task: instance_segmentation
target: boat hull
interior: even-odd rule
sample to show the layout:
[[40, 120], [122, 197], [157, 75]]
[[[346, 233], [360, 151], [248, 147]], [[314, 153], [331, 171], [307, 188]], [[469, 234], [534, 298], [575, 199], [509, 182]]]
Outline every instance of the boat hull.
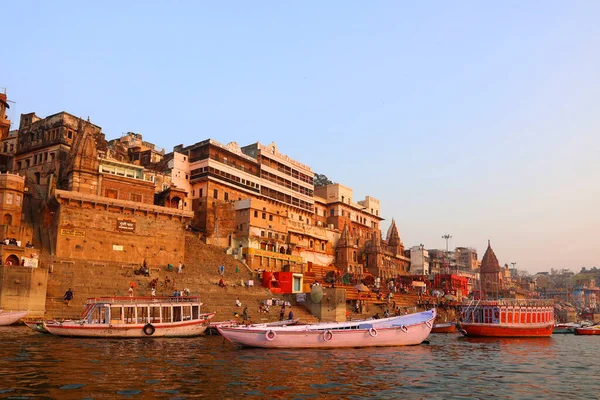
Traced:
[[10, 325], [25, 317], [28, 313], [28, 311], [9, 311], [11, 312], [0, 311], [0, 326], [5, 326]]
[[456, 331], [456, 324], [454, 323], [444, 323], [442, 324], [434, 324], [431, 333], [455, 333]]
[[283, 327], [233, 327], [217, 326], [222, 336], [232, 343], [240, 346], [249, 347], [294, 349], [311, 348], [375, 347], [392, 346], [404, 346], [421, 344], [429, 335], [435, 318], [435, 310], [422, 314], [429, 314], [427, 318], [419, 322], [394, 324], [372, 320], [355, 323], [355, 328], [348, 329], [349, 324], [323, 324]]
[[44, 328], [53, 335], [73, 337], [94, 337], [131, 338], [154, 337], [190, 337], [202, 335], [206, 331], [210, 319], [215, 313], [211, 313], [204, 319], [189, 321], [161, 323], [152, 324], [153, 329], [144, 329], [148, 324], [143, 323], [129, 324], [110, 324], [90, 323], [79, 321], [69, 321], [57, 324], [48, 324], [44, 323]]
[[575, 330], [575, 334], [580, 335], [600, 335], [600, 327], [596, 326], [592, 326], [594, 327], [586, 327], [576, 328]]
[[554, 323], [534, 324], [490, 324], [464, 323], [460, 326], [464, 335], [466, 336], [481, 337], [548, 337], [552, 335], [554, 326]]

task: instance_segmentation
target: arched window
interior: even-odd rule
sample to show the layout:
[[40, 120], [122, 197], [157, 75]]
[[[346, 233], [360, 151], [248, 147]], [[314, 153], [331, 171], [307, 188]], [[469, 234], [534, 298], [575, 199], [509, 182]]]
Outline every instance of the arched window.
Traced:
[[6, 225], [12, 225], [12, 215], [7, 213], [7, 214], [4, 215], [3, 220], [3, 224]]
[[313, 248], [313, 241], [311, 241], [313, 240], [309, 241], [309, 247], [312, 248]]
[[321, 243], [321, 250], [324, 251], [325, 251], [325, 243]]

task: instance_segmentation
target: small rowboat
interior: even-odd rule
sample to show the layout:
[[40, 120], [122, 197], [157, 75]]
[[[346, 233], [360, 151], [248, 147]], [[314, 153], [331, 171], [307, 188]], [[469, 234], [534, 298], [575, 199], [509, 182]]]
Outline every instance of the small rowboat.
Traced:
[[233, 327], [217, 326], [219, 333], [226, 339], [236, 345], [250, 347], [291, 349], [292, 348], [331, 348], [354, 347], [398, 346], [421, 344], [430, 334], [436, 314], [435, 308], [425, 312], [380, 319], [373, 319], [344, 322], [321, 323], [308, 325], [274, 326], [253, 325]]
[[456, 331], [456, 324], [453, 322], [450, 322], [446, 323], [434, 324], [431, 333], [455, 333]]
[[600, 335], [600, 324], [596, 325], [594, 325], [586, 327], [581, 327], [575, 328], [575, 334], [580, 335]]
[[25, 317], [28, 313], [28, 311], [6, 311], [0, 310], [0, 326], [5, 326], [10, 325]]

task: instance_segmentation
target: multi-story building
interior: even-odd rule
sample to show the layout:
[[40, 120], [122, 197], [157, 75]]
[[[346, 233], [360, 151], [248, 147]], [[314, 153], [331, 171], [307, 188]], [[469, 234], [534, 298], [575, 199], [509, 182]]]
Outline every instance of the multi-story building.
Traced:
[[461, 247], [457, 247], [454, 252], [456, 260], [456, 266], [458, 270], [468, 271], [472, 271], [478, 267], [477, 252], [474, 248]]
[[24, 176], [30, 181], [47, 190], [49, 184], [48, 179], [52, 177], [59, 188], [67, 185], [67, 178], [64, 173], [68, 168], [68, 163], [72, 160], [70, 156], [71, 146], [76, 136], [87, 130], [94, 138], [103, 138], [100, 127], [92, 124], [65, 112], [61, 112], [41, 119], [35, 113], [21, 114], [17, 144], [14, 160], [14, 172]]
[[10, 108], [8, 102], [7, 97], [5, 93], [0, 93], [0, 172], [4, 172], [12, 170], [14, 152], [16, 151], [17, 141], [17, 130], [10, 131], [11, 123], [6, 114], [6, 110]]
[[429, 253], [422, 244], [418, 246], [414, 246], [410, 248], [410, 261], [411, 259], [410, 273], [413, 275], [430, 275], [430, 262]]

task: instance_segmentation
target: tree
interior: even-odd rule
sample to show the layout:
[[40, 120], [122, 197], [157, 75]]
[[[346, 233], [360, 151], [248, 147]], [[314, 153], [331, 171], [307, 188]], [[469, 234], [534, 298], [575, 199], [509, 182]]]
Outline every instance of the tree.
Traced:
[[329, 185], [334, 183], [326, 176], [327, 175], [315, 173], [314, 176], [314, 186], [316, 187], [320, 187]]

